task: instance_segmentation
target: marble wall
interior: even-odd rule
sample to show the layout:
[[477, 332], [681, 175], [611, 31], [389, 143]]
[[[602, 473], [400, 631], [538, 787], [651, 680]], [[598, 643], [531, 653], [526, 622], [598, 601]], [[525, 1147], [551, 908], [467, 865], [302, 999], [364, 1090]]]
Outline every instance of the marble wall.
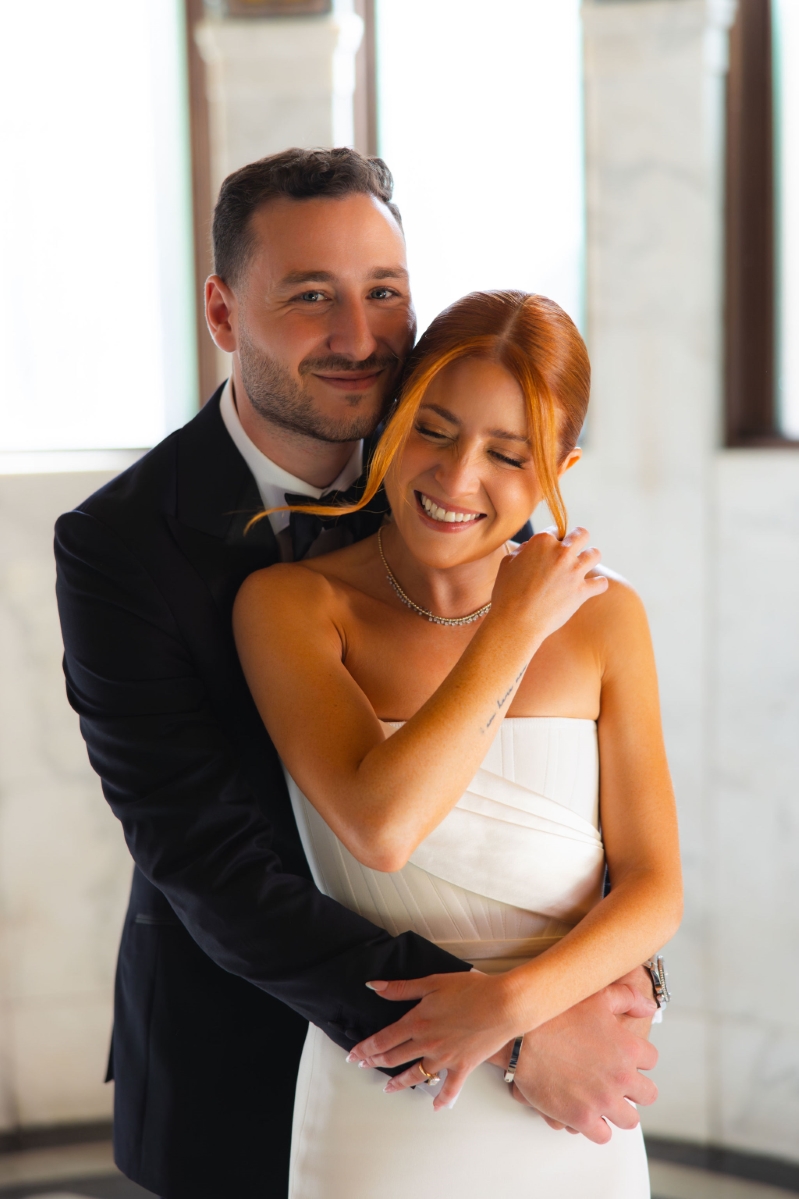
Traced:
[[727, 31], [735, 6], [710, 0], [590, 0], [584, 4], [588, 221], [588, 332], [595, 379], [584, 463], [567, 478], [571, 517], [588, 526], [609, 563], [637, 584], [649, 609], [659, 666], [665, 728], [680, 810], [686, 884], [686, 920], [668, 952], [675, 1000], [657, 1037], [661, 1052], [658, 1105], [644, 1112], [645, 1127], [654, 1133], [799, 1159], [799, 1020], [793, 999], [799, 978], [795, 953], [799, 907], [799, 516], [799, 453], [721, 449], [721, 122]]
[[54, 595], [53, 530], [54, 519], [108, 480], [108, 473], [72, 473], [0, 475], [0, 1129], [108, 1117], [111, 1109], [111, 1090], [103, 1084], [111, 1021], [112, 982], [117, 945], [132, 871], [122, 832], [103, 799], [98, 780], [90, 768], [75, 715], [67, 704], [61, 667], [61, 640]]

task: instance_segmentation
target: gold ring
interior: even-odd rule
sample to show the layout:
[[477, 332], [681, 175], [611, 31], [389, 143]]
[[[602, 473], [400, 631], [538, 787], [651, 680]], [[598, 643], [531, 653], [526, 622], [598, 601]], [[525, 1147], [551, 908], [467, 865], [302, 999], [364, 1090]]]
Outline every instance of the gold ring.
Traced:
[[418, 1060], [417, 1065], [423, 1075], [424, 1075], [425, 1081], [424, 1085], [432, 1085], [441, 1081], [440, 1076], [436, 1073], [430, 1073], [425, 1069], [421, 1060]]

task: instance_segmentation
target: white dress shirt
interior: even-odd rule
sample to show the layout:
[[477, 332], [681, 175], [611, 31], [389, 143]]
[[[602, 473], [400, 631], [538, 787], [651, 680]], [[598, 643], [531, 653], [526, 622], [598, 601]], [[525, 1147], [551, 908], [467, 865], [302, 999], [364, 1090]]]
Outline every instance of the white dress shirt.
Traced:
[[[245, 431], [238, 416], [233, 394], [233, 385], [231, 377], [225, 385], [220, 402], [220, 412], [227, 431], [242, 456], [255, 479], [263, 505], [268, 508], [284, 505], [286, 492], [319, 499], [327, 492], [333, 490], [345, 490], [358, 478], [362, 471], [363, 443], [359, 442], [349, 460], [339, 475], [328, 487], [318, 488], [292, 475], [275, 463], [258, 449]], [[290, 516], [287, 511], [271, 513], [268, 519], [276, 535], [288, 527]]]

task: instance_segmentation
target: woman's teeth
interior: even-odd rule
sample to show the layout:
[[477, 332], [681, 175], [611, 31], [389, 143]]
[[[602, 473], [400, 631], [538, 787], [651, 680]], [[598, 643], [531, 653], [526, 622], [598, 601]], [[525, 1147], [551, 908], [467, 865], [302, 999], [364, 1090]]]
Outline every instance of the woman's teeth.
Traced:
[[439, 506], [422, 493], [419, 493], [421, 503], [426, 513], [433, 519], [441, 522], [450, 523], [467, 523], [476, 520], [480, 514], [476, 513], [471, 514], [449, 510]]

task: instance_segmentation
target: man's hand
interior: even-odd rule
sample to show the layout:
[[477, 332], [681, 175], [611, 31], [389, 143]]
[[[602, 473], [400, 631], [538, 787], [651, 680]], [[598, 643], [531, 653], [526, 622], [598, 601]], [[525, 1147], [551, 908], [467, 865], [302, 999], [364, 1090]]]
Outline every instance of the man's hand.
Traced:
[[[648, 971], [642, 965], [635, 968], [624, 976], [615, 981], [619, 984], [625, 984], [631, 987], [647, 1000], [655, 1001], [654, 990], [652, 979]], [[648, 1040], [651, 1030], [652, 1018], [657, 1010], [656, 1002], [655, 1009], [644, 1017], [626, 1014], [619, 1017], [628, 1029], [640, 1037]]]
[[[606, 1143], [612, 1137], [607, 1121], [628, 1130], [640, 1123], [634, 1104], [649, 1105], [658, 1097], [655, 1084], [639, 1072], [655, 1067], [658, 1052], [645, 1038], [655, 1007], [644, 971], [640, 968], [526, 1035], [512, 1088], [513, 1098], [536, 1109], [552, 1127], [581, 1133], [596, 1143]], [[507, 1053], [491, 1059], [496, 1065], [506, 1065]]]

